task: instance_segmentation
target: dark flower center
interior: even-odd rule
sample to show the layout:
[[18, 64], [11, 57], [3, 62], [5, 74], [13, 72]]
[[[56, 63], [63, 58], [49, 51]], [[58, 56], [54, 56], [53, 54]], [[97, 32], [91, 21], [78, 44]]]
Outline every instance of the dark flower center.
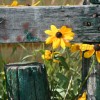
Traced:
[[62, 37], [62, 33], [61, 32], [57, 32], [56, 35], [57, 38], [61, 38]]
[[98, 44], [94, 45], [95, 52], [96, 51], [100, 51], [100, 47], [99, 44]]

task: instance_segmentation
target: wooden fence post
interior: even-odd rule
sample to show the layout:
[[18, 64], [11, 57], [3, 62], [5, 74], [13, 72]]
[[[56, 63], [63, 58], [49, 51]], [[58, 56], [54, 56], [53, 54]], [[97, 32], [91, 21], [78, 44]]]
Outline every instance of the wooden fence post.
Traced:
[[90, 0], [91, 3], [96, 4], [100, 4], [100, 0]]
[[[96, 58], [93, 65], [92, 64], [93, 68], [92, 71], [87, 80], [82, 88], [82, 91], [87, 90], [87, 100], [100, 100], [100, 65], [97, 61]], [[93, 62], [92, 63], [90, 58], [88, 59], [84, 58], [84, 56], [82, 58], [82, 81], [84, 81], [88, 74], [91, 69], [90, 70], [91, 65]], [[95, 4], [100, 4], [100, 0], [83, 0], [86, 2], [83, 2], [87, 5], [90, 1], [90, 3]], [[97, 15], [93, 17], [96, 18], [98, 17], [97, 13], [94, 14]], [[97, 43], [93, 41], [93, 44], [99, 44], [99, 42]], [[89, 1], [88, 3], [85, 1]], [[84, 51], [83, 54], [84, 55]]]
[[5, 66], [7, 86], [8, 94], [9, 100], [50, 100], [49, 89], [49, 88], [48, 84], [47, 79], [46, 69], [44, 65], [39, 63], [21, 63], [17, 64], [9, 64]]

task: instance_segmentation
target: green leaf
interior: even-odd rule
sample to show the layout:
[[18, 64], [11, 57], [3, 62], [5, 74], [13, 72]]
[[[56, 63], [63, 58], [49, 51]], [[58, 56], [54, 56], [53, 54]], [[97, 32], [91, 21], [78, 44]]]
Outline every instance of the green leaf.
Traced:
[[67, 86], [68, 87], [69, 82], [69, 78], [64, 75], [61, 73], [57, 73], [56, 76], [58, 78], [58, 82], [59, 86], [64, 88], [65, 90]]
[[66, 62], [66, 58], [62, 57], [63, 56], [58, 56], [56, 59], [60, 61], [59, 65], [60, 63], [60, 66], [62, 66], [67, 70], [69, 70], [68, 64]]

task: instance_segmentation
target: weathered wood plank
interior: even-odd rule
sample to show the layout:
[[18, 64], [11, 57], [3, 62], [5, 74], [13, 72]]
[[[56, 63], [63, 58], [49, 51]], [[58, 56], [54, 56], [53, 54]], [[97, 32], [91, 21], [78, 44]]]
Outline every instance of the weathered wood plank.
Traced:
[[99, 65], [95, 59], [94, 66], [93, 64], [94, 67], [90, 76], [89, 77], [87, 84], [88, 100], [100, 100], [100, 63]]
[[[97, 84], [96, 79], [97, 81], [96, 77], [97, 73], [96, 75], [96, 66], [98, 65], [94, 65], [94, 68], [93, 68], [91, 73], [87, 81], [87, 90], [88, 96], [88, 100], [100, 100], [95, 98], [98, 97], [100, 96], [97, 96], [96, 91], [98, 88], [96, 85]], [[97, 63], [96, 61], [95, 64]], [[100, 89], [100, 88], [99, 87], [99, 89]]]
[[6, 65], [6, 69], [7, 81], [7, 85], [8, 89], [7, 87], [9, 98], [9, 100], [36, 100], [50, 100], [49, 92], [49, 88], [47, 83], [48, 83], [47, 81], [46, 70], [44, 66], [39, 63], [26, 63], [22, 64], [23, 63], [19, 64], [12, 64]]
[[[16, 72], [17, 68], [15, 66], [12, 70], [12, 67], [10, 71], [11, 72], [10, 76], [11, 74], [11, 78], [10, 82], [11, 80], [11, 85], [12, 97], [9, 98], [11, 99], [12, 98], [14, 100], [19, 100], [18, 95], [19, 95], [18, 88], [18, 84], [17, 80], [18, 82], [17, 74], [17, 70]], [[16, 91], [15, 92], [15, 90], [16, 90]]]
[[[18, 70], [18, 75], [19, 83], [18, 81], [19, 85], [19, 92], [20, 96], [19, 99], [22, 100], [36, 100], [36, 93], [35, 90], [36, 92], [35, 87], [35, 82], [34, 84], [35, 80], [33, 74], [32, 76], [33, 72], [32, 74], [31, 69], [30, 67], [29, 69], [28, 66], [23, 66], [28, 68], [20, 68]], [[34, 69], [33, 70], [36, 72]]]
[[12, 95], [11, 82], [11, 71], [9, 67], [8, 69], [5, 70], [7, 70], [6, 73], [6, 79], [9, 79], [7, 80], [6, 81], [7, 86], [6, 84], [7, 88], [8, 91], [9, 90], [8, 92], [7, 90], [8, 97], [9, 100], [11, 100], [9, 99], [13, 96]]
[[92, 59], [89, 59], [83, 58], [82, 67], [82, 74], [83, 78], [82, 76], [83, 80], [83, 83], [87, 76], [87, 79], [85, 83], [82, 88], [82, 91], [87, 90], [87, 100], [100, 100], [100, 64], [98, 64], [98, 63], [95, 58], [95, 62], [94, 60], [93, 62], [94, 59], [90, 58]]
[[44, 32], [44, 30], [49, 29], [52, 24], [56, 25], [57, 27], [61, 27], [62, 25], [66, 25], [72, 28], [73, 28], [73, 30], [76, 34], [76, 39], [75, 37], [74, 42], [100, 42], [100, 15], [99, 17], [100, 7], [98, 6], [59, 6], [55, 6], [51, 7], [22, 7], [10, 8], [6, 7], [6, 8], [1, 7], [0, 10], [0, 43], [4, 43], [27, 42], [36, 42], [41, 41], [43, 42], [47, 36]]

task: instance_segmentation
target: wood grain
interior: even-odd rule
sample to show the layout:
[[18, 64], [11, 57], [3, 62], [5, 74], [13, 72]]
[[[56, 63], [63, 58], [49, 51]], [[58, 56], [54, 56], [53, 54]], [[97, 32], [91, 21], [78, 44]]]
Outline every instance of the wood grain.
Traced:
[[[48, 7], [43, 6], [41, 7], [22, 7], [10, 8], [6, 7], [6, 8], [1, 7], [0, 10], [0, 18], [2, 18], [4, 19], [3, 23], [1, 19], [0, 28], [0, 43], [7, 43], [26, 42], [37, 42], [41, 41], [41, 42], [45, 41], [45, 40], [47, 36], [44, 32], [44, 30], [49, 29], [50, 29], [50, 25], [55, 25], [59, 28], [64, 25], [71, 27], [76, 34], [75, 39], [72, 41], [77, 42], [100, 42], [100, 15], [99, 17], [100, 7], [98, 6], [51, 6], [53, 7], [48, 6]], [[96, 13], [99, 16], [95, 16]], [[29, 35], [30, 33], [30, 36], [27, 36], [27, 34]]]
[[18, 64], [12, 64], [6, 65], [6, 70], [7, 86], [9, 100], [50, 100], [49, 91], [48, 83], [47, 81], [47, 77], [46, 70], [44, 65], [39, 63], [18, 63], [20, 64], [16, 63]]

